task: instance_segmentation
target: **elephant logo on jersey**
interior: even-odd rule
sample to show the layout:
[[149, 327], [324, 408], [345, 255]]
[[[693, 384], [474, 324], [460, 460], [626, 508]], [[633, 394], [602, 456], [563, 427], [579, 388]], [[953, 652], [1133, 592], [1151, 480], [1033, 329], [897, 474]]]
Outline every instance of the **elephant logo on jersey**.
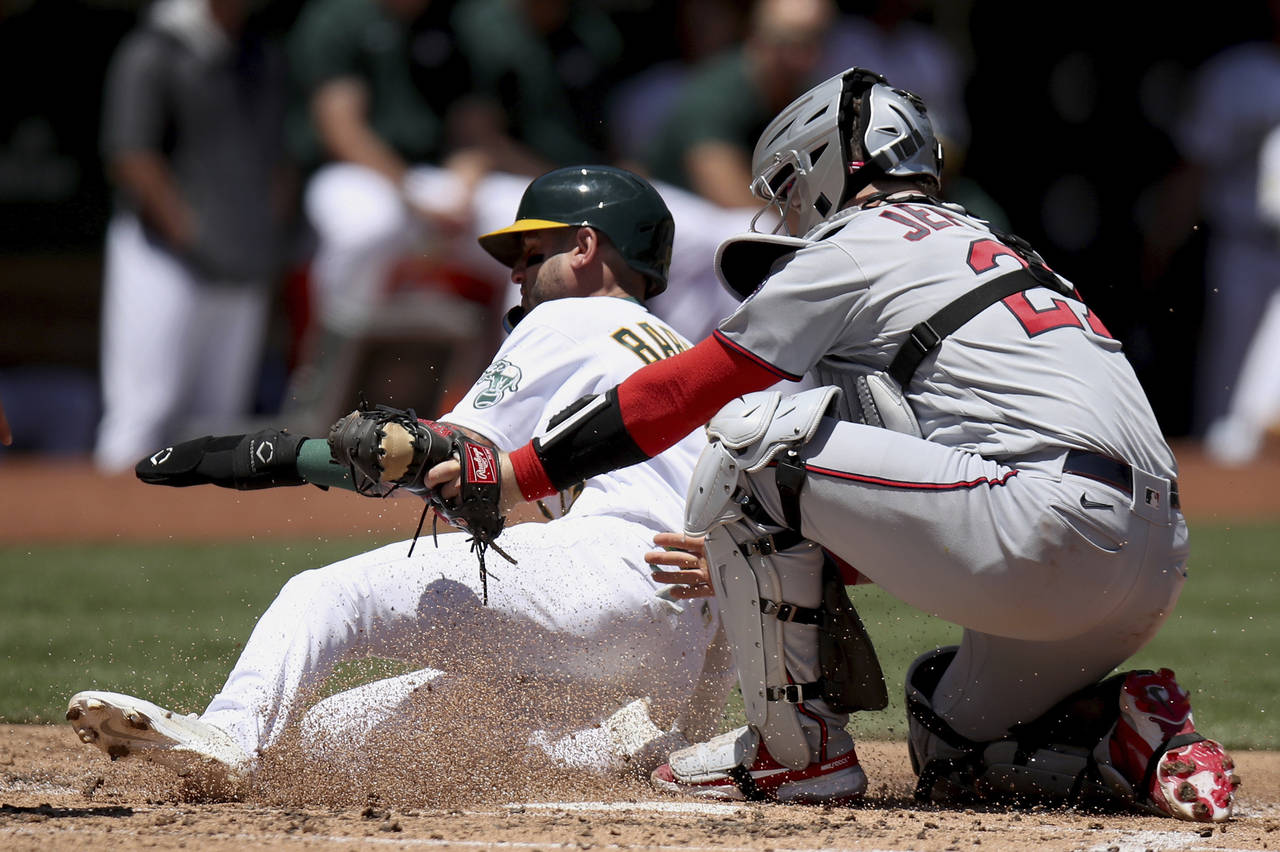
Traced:
[[491, 364], [480, 377], [477, 386], [484, 386], [475, 396], [473, 405], [477, 410], [491, 407], [502, 400], [508, 393], [517, 391], [523, 374], [518, 366], [504, 359], [499, 359]]

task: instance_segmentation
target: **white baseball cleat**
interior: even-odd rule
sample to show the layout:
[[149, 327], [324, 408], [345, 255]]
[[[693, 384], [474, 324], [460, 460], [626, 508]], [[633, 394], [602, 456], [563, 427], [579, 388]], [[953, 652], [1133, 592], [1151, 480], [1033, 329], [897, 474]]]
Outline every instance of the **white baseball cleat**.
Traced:
[[1149, 792], [1151, 805], [1158, 811], [1179, 819], [1202, 822], [1223, 822], [1232, 816], [1236, 788], [1242, 783], [1234, 771], [1234, 762], [1218, 742], [1208, 739], [1204, 739], [1167, 751], [1158, 763]]
[[648, 777], [654, 768], [663, 762], [671, 751], [688, 746], [689, 742], [680, 732], [660, 730], [649, 715], [649, 699], [641, 698], [629, 703], [595, 726], [575, 731], [554, 740], [547, 731], [535, 731], [529, 739], [529, 745], [539, 749], [559, 765], [568, 768], [604, 773], [624, 772], [642, 778]]
[[139, 698], [107, 691], [83, 691], [71, 697], [66, 715], [81, 741], [100, 749], [113, 759], [138, 756], [173, 769], [193, 793], [220, 798], [234, 797], [252, 773], [253, 759], [224, 731], [198, 719], [195, 714], [183, 716]]
[[747, 765], [736, 765], [726, 769], [713, 768], [706, 759], [724, 751], [726, 745], [735, 739], [742, 740], [741, 729], [672, 754], [670, 762], [659, 766], [651, 775], [652, 783], [661, 790], [704, 798], [737, 801], [747, 800], [807, 804], [851, 805], [861, 800], [867, 786], [867, 778], [852, 747], [842, 755], [813, 763], [801, 770], [790, 769], [777, 762], [761, 742], [755, 748], [755, 755]]

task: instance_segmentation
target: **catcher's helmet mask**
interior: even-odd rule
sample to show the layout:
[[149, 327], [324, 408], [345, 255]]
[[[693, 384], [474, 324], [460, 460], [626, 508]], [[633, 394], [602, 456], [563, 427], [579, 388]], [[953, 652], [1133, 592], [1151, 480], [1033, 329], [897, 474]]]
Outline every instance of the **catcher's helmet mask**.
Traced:
[[600, 164], [560, 168], [547, 172], [530, 183], [523, 194], [513, 225], [479, 236], [480, 246], [501, 263], [512, 268], [520, 258], [522, 233], [554, 228], [591, 227], [605, 235], [627, 264], [646, 278], [645, 299], [665, 292], [674, 236], [674, 223], [670, 211], [654, 187], [641, 177], [623, 169]]
[[855, 67], [824, 81], [796, 99], [764, 129], [753, 155], [752, 193], [766, 203], [751, 225], [753, 231], [760, 215], [772, 208], [780, 215], [775, 234], [784, 229], [796, 237], [809, 232], [833, 211], [841, 209], [863, 188], [881, 176], [912, 177], [939, 184], [941, 177], [943, 154], [922, 100], [915, 94], [891, 87], [881, 74]]

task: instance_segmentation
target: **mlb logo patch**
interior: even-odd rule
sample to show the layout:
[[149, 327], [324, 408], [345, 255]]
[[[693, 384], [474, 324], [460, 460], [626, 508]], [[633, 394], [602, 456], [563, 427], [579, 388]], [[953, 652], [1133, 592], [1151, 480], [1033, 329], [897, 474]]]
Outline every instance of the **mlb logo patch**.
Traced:
[[497, 464], [493, 450], [486, 446], [475, 444], [468, 444], [467, 451], [468, 480], [473, 483], [486, 484], [493, 484], [497, 482]]

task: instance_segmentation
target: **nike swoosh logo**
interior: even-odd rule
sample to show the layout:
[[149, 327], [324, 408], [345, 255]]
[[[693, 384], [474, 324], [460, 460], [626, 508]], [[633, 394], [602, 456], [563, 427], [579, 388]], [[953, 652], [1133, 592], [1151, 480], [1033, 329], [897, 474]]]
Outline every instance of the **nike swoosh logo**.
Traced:
[[1084, 493], [1082, 493], [1080, 499], [1080, 505], [1085, 509], [1110, 509], [1114, 508], [1112, 504], [1092, 501], [1088, 499]]
[[759, 779], [768, 778], [773, 776], [791, 771], [785, 767], [775, 769], [751, 771], [750, 774], [754, 779]]

